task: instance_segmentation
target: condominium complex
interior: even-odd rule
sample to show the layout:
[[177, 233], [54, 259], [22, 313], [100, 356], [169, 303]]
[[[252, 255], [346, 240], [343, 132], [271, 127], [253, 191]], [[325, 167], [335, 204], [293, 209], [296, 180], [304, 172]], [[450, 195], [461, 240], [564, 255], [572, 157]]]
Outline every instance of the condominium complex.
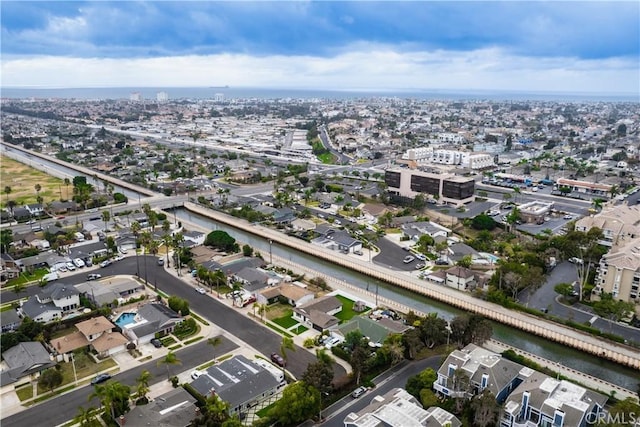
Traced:
[[403, 155], [403, 159], [413, 161], [418, 165], [431, 164], [454, 165], [476, 170], [490, 168], [495, 166], [494, 156], [489, 154], [440, 149], [435, 150], [431, 147], [423, 147], [419, 148], [410, 149]]
[[625, 244], [614, 246], [610, 251], [601, 258], [595, 282], [595, 286], [592, 297], [597, 299], [602, 292], [611, 293], [615, 299], [630, 302], [636, 302], [636, 312], [640, 315], [640, 236], [634, 239], [625, 241]]
[[619, 205], [606, 208], [601, 212], [596, 215], [582, 218], [576, 222], [575, 230], [585, 232], [595, 227], [602, 229], [603, 237], [599, 243], [605, 246], [611, 247], [615, 245], [625, 245], [626, 242], [640, 237], [640, 205], [628, 206], [630, 205]]
[[387, 170], [385, 174], [385, 182], [388, 187], [388, 191], [391, 196], [413, 199], [420, 194], [426, 194], [444, 203], [459, 206], [474, 201], [475, 182], [472, 177], [464, 177], [451, 174], [437, 174], [401, 168], [402, 169]]

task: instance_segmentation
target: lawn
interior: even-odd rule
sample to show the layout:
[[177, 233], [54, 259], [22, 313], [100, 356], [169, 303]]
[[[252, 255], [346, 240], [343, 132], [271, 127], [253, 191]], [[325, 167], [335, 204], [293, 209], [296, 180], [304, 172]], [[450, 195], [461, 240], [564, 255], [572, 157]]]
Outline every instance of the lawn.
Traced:
[[354, 301], [351, 300], [345, 297], [340, 295], [335, 295], [342, 303], [342, 310], [338, 313], [334, 316], [341, 320], [342, 323], [347, 321], [356, 316], [362, 314], [354, 311], [353, 309]]
[[277, 332], [277, 333], [288, 337], [291, 338], [294, 336], [285, 330], [283, 329], [282, 329], [278, 326], [272, 323], [269, 322], [265, 324], [267, 325], [267, 326]]
[[292, 310], [288, 309], [286, 314], [280, 317], [273, 319], [272, 321], [285, 329], [287, 329], [293, 326], [299, 322], [292, 318]]
[[317, 156], [317, 157], [322, 163], [327, 164], [335, 164], [336, 159], [334, 155], [331, 153], [325, 153], [323, 154]]
[[31, 383], [28, 383], [28, 384], [17, 389], [16, 388], [16, 393], [20, 401], [23, 401], [29, 399], [33, 397], [33, 387]]
[[[17, 206], [21, 206], [28, 204], [36, 203], [37, 194], [34, 187], [38, 184], [42, 187], [39, 194], [42, 198], [44, 204], [63, 198], [69, 199], [68, 189], [62, 180], [48, 175], [27, 165], [16, 161], [5, 156], [1, 156], [0, 161], [0, 180], [3, 184], [3, 193], [1, 199], [0, 206], [5, 207], [7, 202], [7, 198], [16, 202]], [[10, 187], [11, 191], [8, 195], [4, 192], [4, 187]]]
[[308, 328], [302, 325], [300, 325], [296, 328], [291, 330], [291, 332], [293, 332], [297, 335], [299, 335], [303, 333], [308, 330]]
[[[118, 365], [116, 363], [113, 359], [108, 359], [98, 364], [93, 361], [93, 359], [85, 355], [81, 355], [77, 354], [76, 357], [75, 367], [78, 380], [81, 380], [85, 378], [92, 377], [98, 372], [112, 368]], [[66, 363], [60, 363], [63, 380], [61, 387], [74, 381], [75, 377], [74, 376], [73, 365], [70, 361]], [[38, 385], [38, 396], [49, 391], [44, 389]]]
[[48, 273], [48, 269], [44, 269], [37, 269], [32, 273], [24, 272], [26, 273], [21, 273], [19, 277], [10, 280], [6, 283], [4, 287], [6, 288], [20, 283], [25, 284], [34, 281], [39, 281], [42, 277]]
[[267, 416], [270, 410], [275, 406], [275, 402], [263, 408], [256, 412], [256, 416], [257, 415], [262, 418], [263, 417]]

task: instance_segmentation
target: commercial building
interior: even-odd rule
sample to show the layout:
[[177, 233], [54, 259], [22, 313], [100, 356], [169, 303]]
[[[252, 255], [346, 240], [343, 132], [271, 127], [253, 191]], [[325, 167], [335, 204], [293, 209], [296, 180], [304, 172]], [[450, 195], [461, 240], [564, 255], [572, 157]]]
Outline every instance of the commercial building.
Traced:
[[573, 191], [580, 193], [594, 194], [599, 195], [608, 196], [613, 185], [583, 181], [564, 178], [559, 178], [556, 183], [559, 188], [564, 186], [568, 187]]
[[495, 166], [494, 160], [494, 156], [486, 153], [468, 152], [455, 150], [435, 149], [430, 147], [411, 148], [401, 157], [405, 160], [413, 161], [418, 165], [436, 164], [445, 165], [459, 166], [475, 170], [487, 169]]
[[630, 240], [626, 240], [624, 245], [615, 245], [610, 251], [601, 258], [595, 282], [596, 285], [593, 291], [592, 298], [598, 299], [603, 292], [612, 294], [614, 299], [636, 303], [636, 312], [640, 313], [640, 237]]
[[536, 200], [534, 201], [519, 205], [518, 207], [521, 219], [526, 222], [542, 224], [544, 221], [544, 217], [548, 215], [553, 207], [555, 202], [545, 202]]
[[437, 199], [444, 203], [456, 206], [460, 206], [466, 203], [474, 201], [475, 182], [472, 177], [466, 177], [449, 174], [437, 174], [401, 168], [401, 169], [387, 170], [385, 174], [385, 182], [388, 186], [387, 190], [392, 197], [412, 199], [421, 194]]

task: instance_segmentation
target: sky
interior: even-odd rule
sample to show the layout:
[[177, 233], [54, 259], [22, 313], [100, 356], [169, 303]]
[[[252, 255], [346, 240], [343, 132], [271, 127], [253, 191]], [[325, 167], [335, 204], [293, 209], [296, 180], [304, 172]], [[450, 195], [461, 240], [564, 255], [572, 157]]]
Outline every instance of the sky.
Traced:
[[481, 90], [565, 93], [637, 94], [640, 101], [640, 1], [547, 1], [412, 1], [408, 2], [332, 1], [227, 1], [89, 1], [4, 1], [0, 2], [1, 36], [1, 87], [202, 87], [217, 86], [341, 90]]

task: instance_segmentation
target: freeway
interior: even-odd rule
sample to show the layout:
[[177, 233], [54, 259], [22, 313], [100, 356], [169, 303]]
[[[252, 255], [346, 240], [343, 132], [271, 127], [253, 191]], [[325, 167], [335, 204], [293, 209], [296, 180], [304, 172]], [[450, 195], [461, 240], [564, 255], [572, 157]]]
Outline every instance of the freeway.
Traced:
[[[238, 342], [227, 343], [223, 346], [216, 347], [216, 354], [223, 350], [227, 352], [246, 342], [262, 354], [267, 356], [274, 352], [280, 352], [282, 337], [269, 329], [258, 324], [239, 312], [213, 298], [201, 295], [181, 280], [156, 265], [156, 257], [148, 256], [147, 260], [152, 268], [147, 268], [148, 282], [169, 295], [176, 295], [189, 301], [191, 309], [205, 319], [236, 337]], [[19, 413], [2, 420], [2, 426], [38, 426], [57, 425], [76, 416], [78, 406], [87, 405], [87, 396], [92, 390], [88, 387], [83, 387], [72, 392], [47, 401], [28, 410]], [[205, 341], [175, 352], [182, 361], [182, 369], [186, 371], [205, 363], [213, 357], [211, 348]], [[296, 351], [288, 354], [287, 369], [296, 377], [301, 376], [309, 363], [316, 361], [315, 355], [300, 347], [296, 347]], [[104, 276], [120, 274], [136, 274], [136, 257], [128, 257], [99, 271]], [[142, 369], [148, 369], [151, 373], [155, 372], [156, 361], [152, 361], [136, 369], [119, 374], [115, 378], [132, 384]], [[66, 283], [74, 284], [84, 281], [86, 272], [63, 278]], [[347, 374], [342, 365], [334, 364], [334, 372], [337, 378]], [[139, 257], [142, 264], [145, 257]]]

